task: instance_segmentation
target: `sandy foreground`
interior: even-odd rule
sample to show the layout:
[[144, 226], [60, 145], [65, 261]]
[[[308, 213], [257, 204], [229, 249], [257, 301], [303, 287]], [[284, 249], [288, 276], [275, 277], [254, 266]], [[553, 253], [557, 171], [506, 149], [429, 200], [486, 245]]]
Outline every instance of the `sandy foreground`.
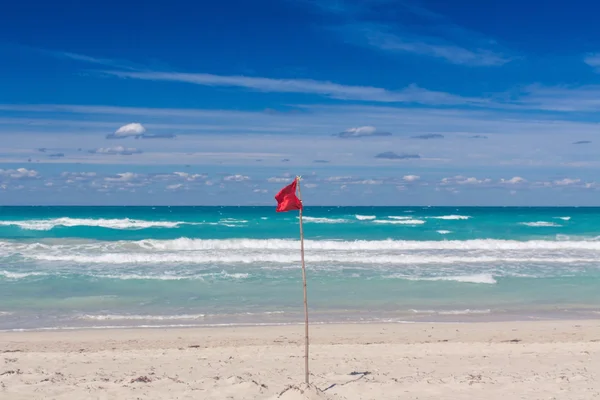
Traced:
[[440, 324], [324, 325], [311, 327], [311, 388], [303, 386], [303, 326], [179, 329], [99, 330], [48, 332], [0, 333], [0, 399], [362, 399], [587, 399], [600, 398], [600, 321], [535, 322]]

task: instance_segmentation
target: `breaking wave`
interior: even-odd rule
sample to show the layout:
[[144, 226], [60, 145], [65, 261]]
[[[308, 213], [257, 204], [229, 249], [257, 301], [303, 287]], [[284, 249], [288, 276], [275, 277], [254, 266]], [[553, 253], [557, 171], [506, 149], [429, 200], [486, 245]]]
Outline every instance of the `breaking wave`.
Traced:
[[446, 215], [444, 216], [438, 216], [428, 217], [426, 218], [445, 220], [467, 220], [471, 218], [470, 216], [456, 215]]
[[[30, 254], [23, 257], [27, 258], [42, 261], [94, 264], [149, 264], [175, 263], [198, 264], [296, 264], [301, 260], [297, 252], [282, 254], [263, 253], [255, 254], [251, 253], [231, 254], [206, 254], [198, 252], [180, 253], [104, 253], [95, 255], [79, 254]], [[331, 262], [335, 263], [386, 264], [401, 264], [406, 265], [429, 264], [479, 264], [499, 262], [518, 263], [536, 263], [557, 264], [591, 262], [599, 261], [600, 257], [514, 257], [506, 255], [486, 256], [408, 255], [376, 255], [357, 253], [352, 254], [327, 253], [323, 254], [306, 254], [306, 262], [318, 263]]]
[[410, 225], [420, 225], [425, 223], [426, 222], [422, 220], [412, 219], [395, 219], [393, 220], [373, 220], [374, 223], [383, 224], [391, 224]]
[[130, 229], [142, 229], [159, 227], [166, 228], [176, 228], [183, 224], [195, 224], [197, 223], [181, 222], [136, 220], [127, 218], [123, 219], [88, 219], [68, 218], [63, 218], [49, 219], [14, 221], [0, 221], [0, 226], [16, 226], [22, 229], [29, 230], [47, 231], [59, 226], [66, 227], [75, 227], [79, 226], [98, 227], [121, 230]]
[[46, 273], [36, 272], [16, 272], [4, 271], [0, 271], [0, 277], [3, 277], [9, 279], [22, 279], [34, 276], [44, 276], [48, 275]]
[[354, 217], [358, 220], [373, 220], [377, 217], [376, 216], [372, 215], [358, 215], [358, 214]]
[[552, 222], [542, 221], [537, 221], [535, 222], [523, 222], [519, 224], [531, 227], [559, 227], [563, 226]]
[[78, 319], [104, 321], [140, 320], [156, 320], [160, 321], [165, 320], [193, 320], [202, 319], [206, 316], [203, 314], [194, 314], [172, 315], [125, 315], [108, 314], [104, 315], [84, 315], [79, 317]]
[[311, 217], [303, 216], [303, 221], [309, 223], [331, 224], [335, 224], [344, 223], [350, 222], [346, 219], [341, 219], [323, 218]]
[[386, 277], [388, 278], [403, 279], [407, 280], [416, 281], [452, 281], [464, 283], [485, 284], [496, 284], [497, 282], [491, 274], [473, 274], [475, 275], [453, 276], [422, 277], [405, 276], [401, 275], [391, 275]]
[[[64, 239], [45, 242], [30, 243], [9, 241], [0, 241], [0, 256], [46, 252], [66, 252], [75, 250], [79, 252], [142, 251], [182, 251], [205, 250], [299, 250], [299, 240], [283, 239], [201, 239], [179, 238], [171, 240], [148, 239], [136, 241], [88, 241]], [[306, 250], [372, 251], [399, 250], [508, 250], [581, 250], [600, 251], [600, 237], [595, 240], [538, 240], [522, 241], [487, 239], [461, 240], [414, 241], [406, 240], [361, 240], [349, 241], [327, 240], [305, 240], [305, 246]]]
[[448, 310], [421, 310], [411, 309], [411, 311], [416, 314], [426, 314], [449, 315], [459, 315], [480, 314], [490, 314], [492, 309], [480, 309]]

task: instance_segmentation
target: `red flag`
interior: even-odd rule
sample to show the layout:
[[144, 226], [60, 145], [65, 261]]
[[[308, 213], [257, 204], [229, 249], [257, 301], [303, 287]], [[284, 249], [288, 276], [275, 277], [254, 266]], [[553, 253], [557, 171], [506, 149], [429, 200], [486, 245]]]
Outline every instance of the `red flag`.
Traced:
[[275, 197], [278, 203], [277, 207], [276, 212], [285, 212], [293, 210], [298, 210], [302, 209], [302, 202], [296, 195], [297, 184], [297, 180], [294, 180], [291, 184], [287, 186], [280, 190]]

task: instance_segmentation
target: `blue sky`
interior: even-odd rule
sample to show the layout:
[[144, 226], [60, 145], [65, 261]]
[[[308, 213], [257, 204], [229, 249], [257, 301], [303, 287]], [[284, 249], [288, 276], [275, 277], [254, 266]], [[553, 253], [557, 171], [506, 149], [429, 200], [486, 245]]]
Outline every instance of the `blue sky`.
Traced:
[[533, 2], [345, 0], [307, 0], [191, 2], [170, 1], [128, 2], [25, 1], [4, 4], [0, 24], [0, 197], [3, 204], [130, 204], [273, 205], [273, 194], [296, 174], [304, 176], [306, 204], [383, 205], [597, 205], [600, 192], [600, 141], [600, 24], [596, 24], [600, 5], [579, 1], [547, 3], [543, 8]]

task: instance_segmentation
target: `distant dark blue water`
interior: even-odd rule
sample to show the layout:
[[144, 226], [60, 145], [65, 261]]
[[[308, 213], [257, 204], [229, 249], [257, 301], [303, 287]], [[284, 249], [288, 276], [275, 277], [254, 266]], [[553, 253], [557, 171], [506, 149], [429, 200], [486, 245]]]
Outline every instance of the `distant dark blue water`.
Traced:
[[[273, 207], [0, 207], [0, 329], [19, 329], [140, 326], [194, 326], [198, 325], [288, 323], [302, 320], [302, 296], [297, 213], [276, 214]], [[600, 208], [534, 208], [306, 207], [304, 221], [311, 315], [314, 322], [352, 322], [593, 317], [600, 315]]]

